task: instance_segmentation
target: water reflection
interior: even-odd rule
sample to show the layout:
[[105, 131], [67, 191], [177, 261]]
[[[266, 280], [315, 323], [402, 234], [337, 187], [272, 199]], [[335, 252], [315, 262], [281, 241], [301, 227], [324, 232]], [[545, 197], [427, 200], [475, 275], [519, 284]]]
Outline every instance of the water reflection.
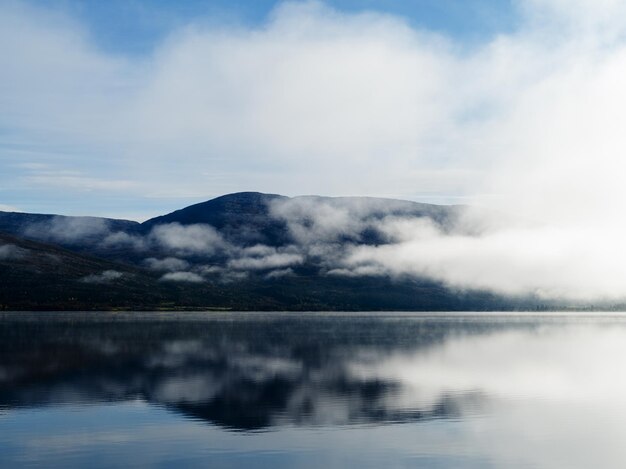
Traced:
[[250, 319], [189, 320], [171, 321], [161, 315], [154, 321], [105, 321], [69, 315], [44, 321], [14, 320], [6, 319], [0, 331], [0, 406], [15, 407], [141, 399], [174, 409], [189, 416], [237, 430], [261, 429], [288, 422], [300, 425], [338, 424], [411, 420], [449, 415], [457, 411], [455, 400], [443, 394], [434, 405], [404, 409], [387, 405], [402, 391], [402, 382], [394, 377], [367, 375], [363, 368], [373, 355], [383, 360], [398, 351], [431, 347], [453, 331], [436, 322], [425, 324], [400, 319], [383, 321], [378, 325], [370, 318], [332, 318], [263, 316]]
[[81, 467], [100, 461], [102, 466], [160, 466], [177, 459], [183, 466], [327, 467], [380, 467], [392, 465], [399, 467], [624, 467], [626, 368], [626, 318], [618, 315], [503, 315], [425, 315], [215, 314], [57, 314], [49, 316], [1, 313], [0, 318], [0, 466], [27, 465]]
[[621, 360], [626, 354], [626, 327], [618, 317], [601, 322], [579, 317], [548, 320], [531, 316], [502, 318], [458, 316], [444, 317], [369, 316], [217, 315], [210, 317], [194, 315], [172, 318], [165, 315], [143, 316], [140, 321], [128, 315], [70, 315], [49, 317], [45, 320], [4, 315], [0, 329], [0, 406], [6, 409], [64, 404], [143, 400], [233, 430], [259, 430], [288, 424], [301, 426], [420, 421], [426, 419], [460, 417], [468, 413], [479, 413], [501, 400], [521, 398], [579, 402], [621, 397], [626, 391], [626, 376]]

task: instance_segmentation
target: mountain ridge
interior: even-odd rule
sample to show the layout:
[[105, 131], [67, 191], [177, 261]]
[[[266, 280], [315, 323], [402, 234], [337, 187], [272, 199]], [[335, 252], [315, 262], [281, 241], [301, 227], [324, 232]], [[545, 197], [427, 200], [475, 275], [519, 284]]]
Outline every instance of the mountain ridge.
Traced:
[[[383, 246], [394, 242], [394, 235], [386, 228], [395, 222], [430, 226], [442, 231], [453, 230], [462, 208], [371, 197], [332, 197], [310, 196], [291, 197], [253, 192], [229, 194], [183, 208], [141, 223], [120, 219], [0, 212], [0, 279], [6, 287], [0, 291], [0, 306], [15, 309], [170, 309], [207, 308], [251, 310], [499, 310], [539, 308], [546, 303], [532, 297], [508, 298], [485, 291], [462, 291], [422, 276], [394, 276], [371, 267], [347, 264], [347, 253], [359, 248]], [[45, 260], [56, 256], [63, 260], [56, 267]], [[37, 249], [29, 248], [29, 243], [36, 243]], [[10, 258], [16, 252], [23, 255]]]
[[[274, 246], [284, 245], [290, 241], [288, 226], [284, 220], [270, 216], [272, 204], [278, 202], [305, 203], [348, 204], [357, 208], [362, 205], [374, 205], [379, 208], [371, 215], [379, 218], [396, 213], [417, 217], [428, 217], [445, 227], [462, 206], [428, 204], [398, 199], [367, 197], [287, 196], [257, 192], [236, 192], [200, 202], [141, 222], [115, 218], [88, 216], [77, 216], [0, 211], [0, 231], [27, 239], [58, 244], [64, 247], [81, 252], [91, 252], [92, 245], [103, 232], [121, 232], [131, 235], [146, 235], [156, 226], [176, 223], [184, 226], [206, 224], [221, 232], [223, 236], [237, 243], [252, 246], [259, 243]], [[97, 254], [108, 257], [106, 252], [98, 250]], [[125, 251], [121, 255], [131, 255]]]
[[374, 200], [403, 203], [418, 207], [448, 207], [452, 208], [463, 207], [465, 205], [453, 204], [434, 204], [393, 198], [366, 196], [324, 196], [308, 194], [290, 197], [278, 194], [274, 194], [252, 191], [244, 191], [226, 194], [181, 208], [165, 214], [152, 217], [142, 222], [123, 218], [86, 215], [71, 215], [48, 213], [0, 210], [0, 231], [6, 231], [5, 227], [6, 223], [3, 217], [24, 216], [33, 217], [34, 220], [38, 221], [54, 217], [82, 219], [99, 219], [131, 225], [144, 225], [155, 224], [156, 221], [172, 215], [185, 211], [194, 207], [205, 206], [210, 203], [228, 199], [238, 198], [243, 195], [254, 194], [267, 197], [285, 199], [310, 199], [333, 200]]

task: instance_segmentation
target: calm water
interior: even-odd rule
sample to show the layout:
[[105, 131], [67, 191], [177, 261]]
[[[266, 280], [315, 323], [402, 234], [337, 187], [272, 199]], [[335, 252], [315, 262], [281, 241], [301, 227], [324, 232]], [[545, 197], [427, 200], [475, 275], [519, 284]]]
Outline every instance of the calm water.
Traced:
[[539, 467], [553, 468], [626, 467], [626, 315], [587, 315], [331, 314], [201, 313], [0, 313], [0, 467], [311, 467], [426, 467], [430, 468]]

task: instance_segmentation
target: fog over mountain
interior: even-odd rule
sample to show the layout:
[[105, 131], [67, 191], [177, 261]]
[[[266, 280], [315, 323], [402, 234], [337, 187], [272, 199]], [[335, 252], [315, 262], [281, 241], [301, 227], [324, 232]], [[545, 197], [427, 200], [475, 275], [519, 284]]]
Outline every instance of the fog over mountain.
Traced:
[[293, 274], [293, 269], [304, 265], [315, 266], [322, 275], [358, 275], [360, 271], [350, 268], [347, 256], [355, 246], [396, 243], [399, 239], [393, 231], [395, 224], [414, 219], [427, 229], [432, 225], [445, 232], [453, 230], [461, 209], [454, 207], [442, 207], [403, 201], [367, 198], [286, 197], [256, 193], [240, 193], [222, 197], [149, 220], [141, 224], [128, 221], [89, 217], [70, 217], [8, 213], [0, 213], [0, 230], [30, 239], [58, 244], [67, 248], [140, 265], [155, 271], [165, 272], [164, 279], [198, 281], [204, 277], [222, 281], [244, 277], [251, 273], [260, 273], [272, 277]]
[[[92, 217], [69, 217], [0, 212], [0, 230], [18, 237], [46, 243], [141, 270], [162, 284], [181, 284], [245, 291], [247, 282], [254, 282], [257, 289], [272, 285], [273, 295], [280, 295], [282, 283], [290, 284], [296, 298], [299, 287], [304, 294], [315, 290], [315, 282], [325, 282], [329, 288], [337, 287], [338, 299], [346, 282], [352, 282], [351, 295], [356, 284], [366, 288], [371, 282], [385, 282], [396, 286], [413, 282], [426, 283], [458, 301], [459, 309], [531, 306], [542, 303], [584, 307], [592, 304], [610, 306], [622, 302], [621, 277], [611, 281], [581, 275], [580, 268], [595, 268], [593, 258], [572, 259], [570, 252], [581, 239], [566, 244], [556, 232], [552, 234], [559, 250], [548, 250], [544, 242], [550, 231], [503, 214], [461, 206], [438, 206], [398, 200], [361, 197], [293, 197], [248, 192], [227, 195], [185, 208], [141, 223]], [[110, 266], [100, 271], [90, 271], [78, 280], [84, 283], [107, 284], [120, 282], [123, 275], [118, 267]], [[0, 254], [7, 263], [16, 256], [29, 257], [26, 249], [7, 242], [0, 247]], [[462, 297], [467, 294], [490, 295], [504, 299], [487, 306], [475, 298], [464, 307]], [[403, 292], [419, 310], [428, 305], [414, 286]], [[375, 289], [384, 297], [384, 287], [378, 283]]]

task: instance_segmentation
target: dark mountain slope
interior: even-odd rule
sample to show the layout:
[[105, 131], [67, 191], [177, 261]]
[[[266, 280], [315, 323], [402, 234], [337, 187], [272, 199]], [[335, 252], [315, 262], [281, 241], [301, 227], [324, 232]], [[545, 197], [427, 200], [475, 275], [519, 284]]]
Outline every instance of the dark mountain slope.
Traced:
[[60, 247], [22, 239], [0, 232], [0, 309], [41, 310], [137, 309], [169, 308], [179, 305], [201, 305], [205, 307], [220, 306], [231, 307], [227, 296], [207, 283], [193, 289], [183, 285], [159, 281], [159, 277], [148, 271], [69, 251]]
[[20, 238], [57, 245], [80, 253], [93, 254], [102, 257], [121, 260], [128, 254], [125, 250], [119, 256], [115, 249], [101, 248], [102, 241], [111, 233], [140, 234], [142, 225], [134, 221], [97, 217], [75, 216], [68, 216], [48, 214], [34, 214], [15, 212], [0, 212], [0, 232], [16, 236]]
[[190, 309], [281, 310], [402, 310], [431, 311], [521, 309], [540, 306], [529, 300], [513, 300], [482, 292], [453, 292], [436, 282], [410, 278], [394, 280], [384, 277], [340, 278], [311, 275], [296, 276], [269, 280], [253, 277], [242, 281], [225, 284], [202, 283], [192, 284], [160, 281], [159, 276], [145, 270], [71, 252], [61, 248], [18, 238], [0, 233], [0, 309], [19, 310], [101, 310]]
[[0, 211], [0, 232], [12, 234], [19, 236], [24, 236], [31, 232], [33, 236], [37, 234], [36, 229], [39, 226], [49, 226], [49, 224], [56, 221], [61, 224], [70, 222], [75, 224], [75, 226], [84, 226], [96, 224], [107, 227], [112, 231], [116, 231], [135, 232], [139, 231], [140, 224], [134, 221], [86, 216], [68, 216], [49, 214], [34, 214], [18, 212], [6, 212]]
[[148, 220], [142, 224], [142, 228], [147, 234], [154, 226], [176, 223], [183, 225], [200, 224], [207, 224], [219, 231], [224, 238], [237, 244], [250, 245], [260, 243], [275, 246], [288, 242], [286, 224], [282, 221], [273, 219], [270, 215], [270, 203], [279, 200], [287, 200], [288, 198], [280, 195], [251, 192], [243, 192], [223, 196], [204, 202], [190, 206], [168, 214]]
[[[368, 220], [380, 220], [388, 216], [427, 217], [444, 227], [450, 226], [458, 213], [459, 207], [453, 206], [440, 206], [400, 200], [365, 197], [337, 197], [301, 196], [292, 198], [274, 194], [266, 194], [255, 192], [240, 192], [226, 195], [148, 220], [141, 225], [144, 232], [149, 232], [154, 226], [176, 223], [183, 225], [200, 224], [207, 224], [218, 230], [223, 237], [233, 243], [242, 245], [265, 244], [271, 246], [281, 246], [294, 241], [288, 229], [288, 222], [301, 223], [305, 225], [314, 223], [311, 209], [322, 204], [331, 208], [342, 209]], [[370, 233], [360, 241], [376, 243], [381, 241]]]
[[[107, 241], [108, 235], [147, 236], [154, 227], [176, 223], [182, 225], [206, 224], [217, 230], [224, 239], [238, 246], [249, 246], [260, 244], [277, 247], [294, 242], [288, 226], [291, 221], [307, 226], [313, 223], [313, 216], [309, 211], [313, 206], [322, 204], [332, 208], [339, 208], [355, 214], [365, 220], [380, 220], [387, 216], [428, 217], [444, 228], [448, 227], [454, 222], [460, 207], [450, 206], [440, 206], [399, 200], [362, 197], [332, 197], [304, 196], [291, 198], [279, 195], [253, 192], [243, 192], [226, 195], [139, 223], [134, 221], [96, 217], [84, 217], [12, 212], [0, 212], [0, 232], [27, 239], [58, 245], [74, 251], [125, 262], [134, 263], [142, 259], [126, 244]], [[367, 233], [359, 241], [365, 243], [379, 244], [382, 240], [373, 233]], [[289, 210], [271, 210], [277, 207], [283, 207]], [[354, 241], [349, 236], [342, 241]]]
[[263, 219], [269, 216], [268, 204], [276, 200], [285, 200], [289, 197], [273, 194], [266, 194], [255, 192], [242, 192], [222, 196], [178, 210], [168, 214], [150, 219], [142, 224], [145, 227], [151, 227], [156, 225], [176, 222], [184, 225], [202, 223], [209, 224], [218, 230], [238, 222], [249, 222], [251, 218]]

